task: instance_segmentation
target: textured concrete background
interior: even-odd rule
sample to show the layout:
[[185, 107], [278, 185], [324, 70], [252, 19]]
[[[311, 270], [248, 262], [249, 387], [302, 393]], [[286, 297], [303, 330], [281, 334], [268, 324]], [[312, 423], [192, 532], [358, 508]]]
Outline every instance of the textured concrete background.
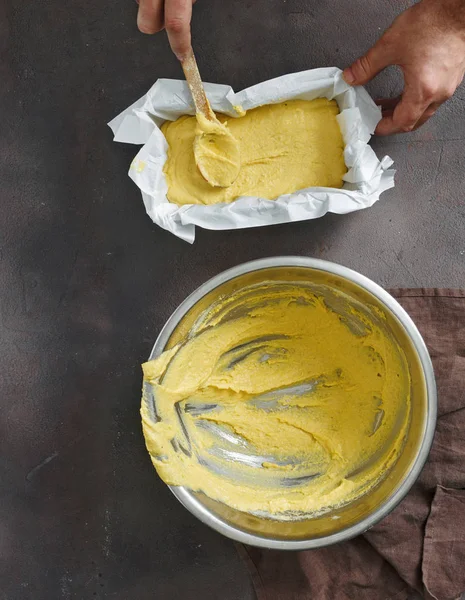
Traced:
[[[351, 266], [386, 286], [461, 286], [465, 285], [464, 128], [463, 88], [418, 134], [373, 141], [376, 151], [392, 155], [398, 168], [397, 185], [374, 208], [347, 216], [328, 216], [317, 221], [232, 232], [199, 231], [193, 248], [152, 224], [145, 214], [138, 190], [125, 174], [137, 148], [114, 144], [105, 123], [145, 92], [158, 77], [181, 77], [181, 69], [170, 52], [164, 34], [149, 39], [136, 32], [134, 1], [4, 0], [0, 5], [0, 221], [1, 225], [0, 450], [0, 600], [35, 600], [112, 598], [119, 600], [220, 598], [224, 600], [253, 599], [249, 579], [230, 542], [200, 524], [183, 509], [154, 475], [142, 440], [138, 412], [141, 374], [139, 364], [148, 354], [159, 329], [179, 302], [204, 280], [242, 261], [278, 254], [298, 254], [321, 257]], [[231, 84], [236, 90], [274, 76], [313, 67], [347, 64], [369, 47], [403, 7], [403, 2], [380, 0], [198, 0], [194, 17], [194, 42], [204, 80]], [[369, 88], [375, 96], [397, 93], [401, 85], [396, 71], [382, 74]]]

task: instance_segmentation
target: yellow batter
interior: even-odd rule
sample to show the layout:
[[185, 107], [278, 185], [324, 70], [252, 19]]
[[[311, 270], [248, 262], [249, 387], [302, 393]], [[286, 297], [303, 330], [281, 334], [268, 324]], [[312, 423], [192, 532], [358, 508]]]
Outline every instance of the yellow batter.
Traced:
[[[197, 119], [186, 115], [173, 122], [165, 122], [161, 128], [168, 142], [168, 157], [164, 170], [168, 184], [168, 199], [174, 204], [212, 204], [222, 202], [230, 202], [241, 196], [254, 196], [270, 199], [310, 187], [319, 186], [340, 188], [343, 184], [342, 177], [347, 171], [343, 156], [343, 138], [335, 116], [339, 113], [336, 102], [325, 99], [318, 99], [311, 101], [295, 100], [273, 105], [265, 105], [249, 111], [239, 118], [228, 118], [218, 114], [219, 121], [227, 124], [228, 129], [239, 144], [241, 165], [239, 174], [233, 184], [225, 188], [213, 187], [202, 176], [196, 164], [193, 147], [198, 128]], [[228, 155], [228, 148], [220, 149], [226, 159]], [[215, 149], [215, 160], [219, 154]]]
[[218, 121], [211, 121], [199, 113], [197, 117], [196, 135], [193, 148], [196, 165], [204, 178], [211, 186], [230, 187], [236, 180], [240, 171], [241, 164], [240, 147], [238, 142], [226, 125]]
[[302, 283], [275, 282], [246, 287], [212, 307], [183, 342], [144, 365], [144, 394], [141, 411], [146, 444], [159, 475], [168, 484], [186, 486], [243, 511], [263, 513], [279, 519], [290, 519], [303, 514], [317, 514], [355, 499], [375, 485], [398, 459], [408, 427], [410, 410], [408, 366], [403, 352], [389, 335], [382, 315], [373, 318], [356, 302], [323, 286], [313, 286]]

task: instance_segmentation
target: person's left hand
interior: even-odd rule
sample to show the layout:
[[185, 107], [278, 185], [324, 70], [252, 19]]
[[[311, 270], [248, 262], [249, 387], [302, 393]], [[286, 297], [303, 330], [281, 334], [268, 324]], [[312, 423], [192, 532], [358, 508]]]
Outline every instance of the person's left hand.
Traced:
[[344, 78], [350, 85], [364, 85], [387, 66], [396, 65], [400, 67], [404, 76], [404, 90], [400, 98], [379, 100], [383, 117], [376, 129], [377, 135], [387, 135], [395, 133], [412, 131], [424, 124], [444, 101], [451, 97], [462, 80], [465, 72], [465, 4], [463, 0], [422, 0], [399, 16], [371, 49], [344, 71]]

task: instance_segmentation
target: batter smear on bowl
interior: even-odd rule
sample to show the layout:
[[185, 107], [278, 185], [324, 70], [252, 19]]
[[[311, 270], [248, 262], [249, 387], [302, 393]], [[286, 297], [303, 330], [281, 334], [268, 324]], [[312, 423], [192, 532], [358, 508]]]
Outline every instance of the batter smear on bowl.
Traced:
[[[228, 187], [213, 187], [202, 176], [196, 164], [193, 150], [198, 126], [196, 116], [183, 116], [173, 122], [169, 121], [163, 124], [162, 129], [168, 143], [168, 157], [164, 170], [168, 185], [167, 195], [170, 202], [178, 205], [228, 203], [242, 196], [255, 196], [271, 200], [283, 195], [311, 187], [326, 187], [341, 188], [343, 183], [342, 177], [347, 171], [343, 156], [344, 143], [336, 117], [339, 110], [336, 102], [321, 98], [312, 101], [294, 100], [272, 105], [265, 105], [249, 111], [239, 118], [233, 118], [217, 115], [237, 141], [240, 149], [240, 172], [234, 183]], [[214, 147], [212, 151], [216, 154], [222, 149]]]
[[284, 520], [319, 514], [352, 501], [373, 488], [389, 471], [401, 453], [409, 425], [410, 411], [410, 375], [405, 355], [391, 334], [382, 311], [367, 308], [353, 298], [322, 284], [275, 282], [248, 286], [219, 301], [208, 309], [180, 343], [144, 365], [144, 393], [141, 411], [146, 443], [154, 465], [163, 480], [170, 485], [183, 485], [240, 510]]

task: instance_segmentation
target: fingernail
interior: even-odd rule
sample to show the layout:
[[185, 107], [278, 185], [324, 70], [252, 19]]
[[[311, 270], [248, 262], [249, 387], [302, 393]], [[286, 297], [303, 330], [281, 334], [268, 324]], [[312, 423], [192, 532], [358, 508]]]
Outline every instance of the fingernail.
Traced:
[[354, 75], [351, 67], [348, 68], [343, 71], [343, 77], [347, 84], [348, 83], [350, 85], [354, 84], [355, 80], [355, 76]]

